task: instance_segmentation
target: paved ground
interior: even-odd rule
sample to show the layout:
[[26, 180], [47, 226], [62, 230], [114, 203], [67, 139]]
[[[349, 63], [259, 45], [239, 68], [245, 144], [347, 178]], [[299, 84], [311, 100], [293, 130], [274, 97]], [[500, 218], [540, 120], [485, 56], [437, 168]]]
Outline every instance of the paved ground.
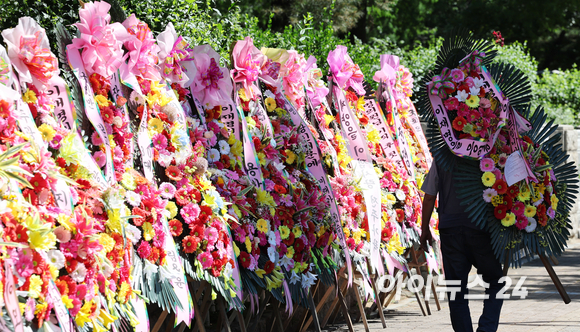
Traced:
[[[540, 260], [536, 259], [519, 269], [510, 269], [508, 275], [517, 281], [522, 275], [527, 277], [524, 284], [528, 291], [527, 299], [505, 299], [500, 320], [499, 331], [547, 332], [556, 331], [570, 332], [575, 331], [580, 331], [580, 240], [575, 239], [569, 242], [569, 248], [559, 259], [559, 264], [554, 269], [572, 300], [568, 305], [564, 303], [552, 282]], [[435, 303], [431, 300], [432, 315], [426, 317], [422, 315], [415, 298], [403, 298], [396, 304], [392, 304], [385, 310], [387, 326], [386, 330], [395, 331], [452, 331], [449, 318], [449, 312], [447, 301], [442, 301], [442, 311], [436, 311]], [[483, 307], [483, 302], [479, 300], [471, 300], [470, 304], [472, 319], [474, 323], [474, 331], [477, 327], [477, 321]], [[369, 326], [371, 331], [384, 330], [379, 319], [371, 319]], [[358, 332], [364, 331], [363, 323], [356, 323], [354, 329]], [[507, 293], [511, 294], [515, 282]]]

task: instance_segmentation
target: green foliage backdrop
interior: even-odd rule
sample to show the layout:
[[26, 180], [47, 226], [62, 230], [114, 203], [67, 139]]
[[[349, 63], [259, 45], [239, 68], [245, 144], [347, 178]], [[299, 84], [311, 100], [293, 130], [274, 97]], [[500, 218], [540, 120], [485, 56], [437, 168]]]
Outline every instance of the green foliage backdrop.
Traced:
[[[134, 13], [148, 24], [156, 34], [164, 30], [167, 23], [172, 22], [179, 34], [183, 35], [192, 45], [209, 44], [221, 54], [228, 63], [231, 44], [249, 35], [253, 37], [257, 47], [296, 49], [307, 56], [314, 55], [323, 71], [327, 72], [326, 55], [338, 45], [346, 45], [354, 61], [359, 64], [367, 80], [371, 81], [375, 71], [379, 69], [379, 58], [381, 54], [388, 53], [400, 56], [402, 64], [410, 68], [416, 82], [414, 90], [418, 91], [418, 83], [433, 67], [442, 38], [436, 38], [425, 22], [433, 19], [433, 4], [436, 0], [410, 0], [408, 8], [401, 5], [402, 1], [358, 0], [354, 2], [345, 0], [323, 1], [313, 8], [307, 0], [294, 1], [292, 6], [285, 8], [277, 8], [272, 1], [262, 0], [252, 2], [242, 1], [233, 4], [229, 1], [159, 0], [108, 0], [116, 8], [122, 8], [126, 15]], [[527, 43], [514, 42], [502, 47], [498, 46], [498, 60], [511, 63], [526, 73], [533, 83], [534, 105], [543, 104], [549, 116], [556, 119], [558, 123], [580, 125], [580, 72], [575, 65], [570, 69], [555, 71], [544, 70], [542, 75], [538, 75], [539, 62], [531, 55]], [[76, 29], [71, 25], [78, 21], [79, 0], [42, 1], [38, 0], [0, 0], [0, 29], [13, 28], [21, 16], [32, 16], [47, 30], [55, 51], [54, 38], [54, 25], [61, 22], [74, 34]], [[383, 19], [389, 22], [390, 26], [380, 26], [388, 31], [368, 31], [363, 34], [365, 41], [345, 31], [356, 31], [358, 25], [344, 19], [347, 14], [364, 17], [368, 24], [377, 24], [377, 20]], [[355, 2], [368, 9], [365, 13], [353, 14], [351, 5]], [[281, 28], [274, 18], [285, 14], [289, 23]], [[314, 12], [299, 16], [302, 11], [309, 8]], [[413, 38], [423, 41], [412, 44], [408, 41]], [[113, 19], [119, 17], [120, 12], [112, 12]], [[264, 8], [272, 10], [257, 10], [260, 5]], [[393, 40], [397, 36], [401, 36], [401, 40]], [[396, 22], [407, 20], [405, 24]]]

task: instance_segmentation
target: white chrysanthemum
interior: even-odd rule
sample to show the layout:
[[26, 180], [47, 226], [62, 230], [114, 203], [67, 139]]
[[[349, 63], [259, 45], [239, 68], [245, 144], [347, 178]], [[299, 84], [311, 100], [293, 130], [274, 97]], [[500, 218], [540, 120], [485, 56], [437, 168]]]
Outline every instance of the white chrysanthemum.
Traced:
[[126, 191], [126, 195], [125, 196], [127, 203], [134, 207], [136, 207], [140, 205], [141, 201], [141, 196], [138, 194], [132, 191]]
[[65, 258], [63, 254], [60, 250], [49, 250], [47, 253], [48, 258], [50, 263], [58, 269], [60, 269], [64, 267], [65, 263]]
[[529, 223], [528, 224], [525, 228], [526, 232], [530, 233], [534, 231], [535, 230], [537, 226], [537, 222], [534, 218], [530, 217], [527, 218]]
[[497, 196], [497, 191], [492, 188], [489, 188], [483, 191], [483, 198], [485, 202], [490, 203], [493, 197]]
[[84, 264], [79, 262], [75, 268], [75, 269], [70, 275], [70, 276], [75, 282], [80, 283], [84, 282], [85, 278], [86, 278], [87, 270]]
[[137, 243], [141, 238], [141, 231], [135, 226], [131, 224], [127, 224], [125, 227], [126, 236], [128, 237], [133, 244], [137, 244]]
[[213, 148], [209, 150], [207, 158], [209, 162], [215, 162], [219, 160], [221, 156], [219, 151], [216, 149]]
[[139, 105], [143, 105], [145, 104], [145, 100], [144, 97], [135, 91], [132, 91], [130, 95], [130, 100], [133, 102], [138, 104]]
[[228, 154], [230, 151], [230, 147], [228, 143], [224, 140], [220, 140], [218, 143], [219, 147], [219, 150], [222, 155], [224, 154]]
[[173, 159], [173, 156], [170, 154], [161, 154], [161, 153], [159, 154], [158, 163], [163, 167], [168, 167], [171, 163]]
[[403, 190], [399, 189], [398, 188], [395, 192], [395, 196], [396, 196], [398, 200], [403, 201], [405, 200], [405, 194]]

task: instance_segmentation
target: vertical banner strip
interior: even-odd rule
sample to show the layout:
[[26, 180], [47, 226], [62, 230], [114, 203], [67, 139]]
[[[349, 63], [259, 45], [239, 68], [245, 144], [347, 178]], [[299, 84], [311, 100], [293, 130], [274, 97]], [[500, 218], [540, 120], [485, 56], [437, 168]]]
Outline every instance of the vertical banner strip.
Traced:
[[105, 145], [106, 162], [105, 167], [105, 176], [108, 183], [113, 184], [116, 182], [110, 144], [104, 123], [102, 119], [97, 105], [95, 101], [95, 97], [91, 87], [80, 56], [79, 50], [67, 47], [67, 54], [70, 65], [81, 86], [85, 108], [86, 114], [92, 124]]

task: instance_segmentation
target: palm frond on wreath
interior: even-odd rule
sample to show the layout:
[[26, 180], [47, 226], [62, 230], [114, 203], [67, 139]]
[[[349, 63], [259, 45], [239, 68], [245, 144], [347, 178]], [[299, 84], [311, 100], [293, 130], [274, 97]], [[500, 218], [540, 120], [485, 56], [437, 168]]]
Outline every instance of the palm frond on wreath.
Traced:
[[[578, 171], [573, 162], [567, 162], [568, 156], [566, 152], [562, 150], [561, 133], [556, 132], [558, 126], [551, 121], [544, 125], [546, 115], [542, 107], [538, 107], [531, 115], [529, 119], [534, 128], [525, 134], [534, 142], [542, 146], [548, 156], [557, 180], [556, 191], [560, 200], [555, 218], [549, 221], [546, 227], [539, 227], [533, 232], [520, 231], [513, 227], [505, 228], [494, 215], [493, 206], [483, 200], [482, 193], [485, 188], [481, 180], [481, 172], [477, 161], [458, 158], [454, 158], [457, 162], [456, 170], [462, 170], [454, 173], [454, 183], [456, 187], [457, 197], [465, 205], [471, 221], [491, 233], [492, 246], [496, 257], [503, 263], [506, 259], [512, 267], [520, 267], [525, 257], [530, 257], [534, 254], [559, 256], [564, 250], [571, 228], [570, 213], [573, 201], [577, 198], [579, 186]], [[529, 110], [525, 110], [525, 114], [529, 114]]]
[[242, 310], [244, 307], [241, 299], [232, 296], [230, 292], [230, 288], [226, 286], [226, 282], [224, 277], [215, 277], [206, 270], [202, 270], [201, 268], [192, 266], [191, 262], [195, 260], [194, 256], [186, 253], [180, 252], [181, 259], [182, 265], [186, 274], [196, 281], [206, 281], [211, 285], [213, 289], [221, 294], [228, 304], [232, 305], [236, 309]]
[[500, 91], [507, 97], [511, 106], [517, 111], [521, 113], [527, 110], [532, 97], [531, 92], [531, 83], [524, 73], [511, 64], [500, 62], [490, 64], [487, 68], [493, 79], [498, 86]]

